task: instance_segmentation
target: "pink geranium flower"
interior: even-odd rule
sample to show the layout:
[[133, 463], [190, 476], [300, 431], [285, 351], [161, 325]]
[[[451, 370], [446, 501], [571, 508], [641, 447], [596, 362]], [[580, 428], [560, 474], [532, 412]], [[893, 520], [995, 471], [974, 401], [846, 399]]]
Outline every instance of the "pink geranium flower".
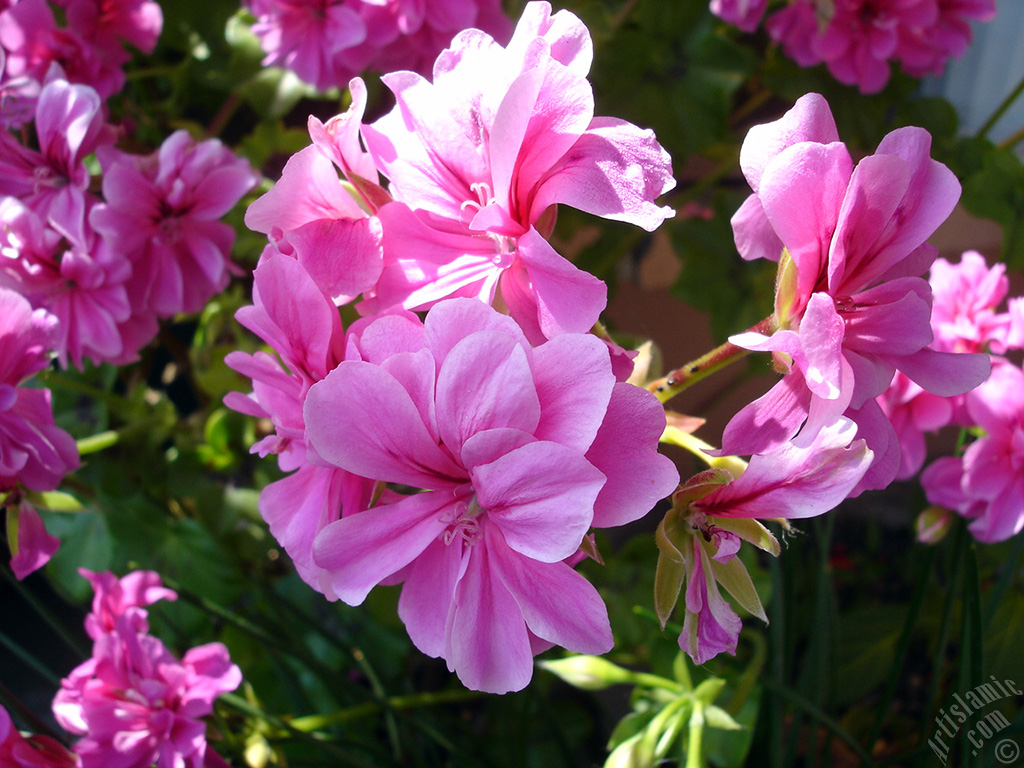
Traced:
[[48, 83], [41, 91], [35, 110], [35, 128], [39, 146], [38, 151], [24, 147], [9, 132], [0, 132], [0, 194], [15, 196], [31, 208], [45, 221], [51, 216], [58, 221], [81, 221], [93, 199], [88, 191], [92, 178], [83, 161], [99, 148], [114, 144], [116, 131], [105, 123], [100, 98], [94, 89], [85, 85], [73, 85], [60, 78]]
[[128, 60], [128, 56], [122, 47], [122, 43], [129, 43], [144, 53], [152, 53], [162, 30], [163, 18], [160, 5], [153, 0], [55, 0], [56, 4], [64, 8], [69, 28], [94, 45], [109, 58], [118, 62], [118, 66]]
[[280, 359], [259, 351], [253, 355], [235, 350], [226, 357], [227, 364], [253, 381], [252, 394], [229, 393], [224, 402], [241, 413], [270, 420], [275, 432], [253, 445], [252, 452], [276, 455], [281, 469], [295, 473], [268, 485], [261, 493], [258, 507], [270, 530], [294, 562], [297, 572], [309, 585], [331, 599], [337, 599], [330, 583], [330, 574], [313, 561], [313, 542], [319, 532], [342, 515], [363, 510], [371, 499], [373, 482], [324, 463], [307, 439], [302, 407], [310, 387], [322, 380], [345, 358], [344, 335], [336, 308], [299, 263], [269, 249], [254, 272], [253, 306], [238, 310], [238, 321], [273, 347]]
[[372, 159], [359, 145], [359, 130], [366, 102], [366, 90], [362, 80], [355, 78], [348, 85], [353, 100], [349, 110], [324, 124], [314, 117], [309, 118], [309, 130], [314, 143], [290, 158], [273, 188], [250, 205], [245, 214], [246, 227], [267, 234], [277, 250], [295, 257], [319, 286], [339, 304], [346, 303], [378, 282], [383, 265], [381, 224], [375, 213], [391, 199], [378, 183], [379, 178]]
[[443, 657], [469, 688], [495, 692], [519, 690], [531, 679], [533, 653], [555, 644], [583, 653], [604, 653], [613, 643], [606, 611], [597, 591], [565, 561], [575, 556], [589, 527], [617, 525], [636, 519], [676, 486], [676, 469], [655, 450], [665, 421], [659, 404], [643, 390], [615, 380], [606, 347], [591, 335], [563, 334], [534, 350], [515, 322], [474, 300], [451, 300], [434, 306], [424, 324], [388, 315], [367, 322], [357, 338], [359, 358], [346, 360], [308, 392], [304, 413], [308, 439], [322, 459], [361, 476], [425, 490], [340, 519], [320, 531], [313, 550], [317, 565], [331, 572], [333, 589], [343, 601], [359, 605], [376, 583], [405, 581], [398, 610], [416, 646], [429, 655]]
[[54, 490], [64, 476], [78, 467], [78, 455], [74, 440], [54, 423], [48, 390], [18, 386], [47, 366], [56, 330], [56, 319], [44, 310], [33, 310], [29, 302], [16, 293], [0, 288], [0, 505], [7, 508], [8, 530], [13, 532], [11, 568], [19, 580], [44, 565], [58, 548], [59, 541], [47, 533], [38, 512], [21, 497], [21, 487], [33, 491]]
[[33, 491], [51, 490], [56, 488], [62, 477], [79, 466], [74, 440], [63, 430], [54, 425], [48, 389], [18, 387], [29, 377], [48, 365], [49, 351], [56, 329], [56, 318], [42, 310], [34, 310], [24, 298], [11, 291], [0, 288], [0, 489], [8, 490], [19, 484]]
[[949, 397], [972, 389], [987, 377], [989, 366], [987, 355], [959, 355], [931, 350], [931, 288], [918, 274], [930, 266], [937, 252], [924, 241], [949, 214], [959, 195], [959, 184], [947, 168], [929, 157], [930, 137], [923, 129], [905, 128], [889, 133], [873, 154], [854, 166], [846, 147], [838, 141], [828, 105], [817, 94], [809, 94], [778, 122], [752, 129], [741, 151], [741, 167], [755, 192], [733, 219], [738, 248], [749, 256], [769, 256], [783, 245], [775, 318], [779, 330], [769, 336], [751, 332], [732, 337], [733, 343], [748, 349], [773, 352], [786, 375], [769, 393], [740, 411], [725, 429], [722, 449], [729, 454], [762, 453], [793, 438], [800, 429], [803, 442], [844, 413], [859, 423], [879, 461], [888, 455], [886, 471], [865, 477], [869, 487], [885, 487], [900, 461], [884, 447], [896, 440], [873, 399], [885, 391], [897, 369], [931, 393]]
[[82, 768], [108, 768], [115, 765], [125, 768], [146, 768], [155, 762], [159, 768], [203, 768], [208, 752], [202, 718], [212, 712], [214, 699], [234, 689], [241, 683], [241, 670], [231, 662], [226, 648], [217, 642], [193, 648], [180, 661], [154, 636], [137, 633], [129, 624], [120, 623], [113, 631], [96, 639], [92, 657], [68, 674], [53, 702], [54, 715], [63, 728], [82, 737], [74, 746]]
[[745, 32], [753, 32], [759, 25], [767, 7], [767, 0], [711, 0], [710, 9], [716, 15]]
[[89, 222], [109, 243], [112, 250], [131, 261], [133, 286], [136, 300], [161, 317], [198, 312], [211, 297], [226, 286], [233, 269], [229, 257], [236, 233], [229, 225], [219, 221], [257, 181], [250, 165], [214, 138], [197, 143], [182, 129], [167, 138], [159, 150], [149, 156], [133, 156], [118, 152], [106, 153], [104, 160], [103, 194], [106, 201], [93, 209]]
[[163, 586], [160, 575], [153, 571], [134, 571], [119, 579], [109, 571], [100, 573], [79, 568], [79, 573], [89, 581], [94, 591], [91, 613], [86, 616], [85, 627], [92, 640], [98, 640], [104, 635], [114, 632], [122, 616], [128, 616], [130, 626], [140, 633], [148, 632], [147, 612], [143, 608], [161, 600], [175, 601], [178, 593]]
[[734, 655], [741, 626], [741, 618], [721, 594], [719, 584], [747, 611], [767, 622], [759, 599], [744, 565], [736, 557], [743, 539], [778, 556], [778, 543], [756, 519], [798, 519], [824, 514], [849, 497], [870, 467], [874, 457], [863, 439], [855, 439], [856, 425], [845, 418], [820, 431], [811, 445], [800, 447], [789, 444], [770, 452], [753, 456], [747, 468], [737, 477], [722, 469], [711, 469], [692, 477], [674, 496], [674, 506], [660, 525], [657, 542], [661, 552], [656, 579], [656, 608], [664, 624], [685, 583], [685, 620], [678, 644], [700, 665], [723, 651]]
[[158, 768], [203, 768], [214, 753], [206, 747], [205, 726], [201, 719], [212, 712], [214, 699], [240, 685], [241, 673], [222, 644], [212, 643], [190, 649], [180, 661], [155, 637], [148, 635], [145, 606], [162, 599], [176, 599], [176, 593], [163, 587], [159, 576], [152, 572], [136, 572], [119, 579], [108, 573], [81, 572], [96, 589], [92, 613], [86, 618], [86, 627], [94, 640], [93, 655], [65, 677], [52, 705], [55, 717], [63, 728], [82, 737], [74, 746], [81, 768], [146, 768], [156, 762]]
[[934, 298], [931, 324], [935, 333], [935, 348], [946, 351], [969, 352], [984, 352], [991, 348], [999, 353], [1005, 351], [1011, 328], [1011, 314], [995, 311], [1007, 296], [1009, 281], [1005, 274], [1005, 265], [998, 264], [990, 268], [982, 255], [973, 250], [963, 254], [959, 263], [953, 264], [939, 257], [932, 265], [929, 280]]
[[34, 306], [46, 309], [59, 319], [54, 347], [61, 364], [67, 367], [69, 360], [80, 369], [86, 357], [95, 362], [122, 362], [133, 358], [138, 350], [126, 342], [133, 322], [133, 309], [129, 298], [128, 283], [132, 276], [132, 266], [126, 258], [106, 247], [106, 243], [92, 232], [83, 220], [51, 221], [52, 226], [46, 226], [35, 213], [14, 198], [5, 198], [0, 203], [0, 240], [6, 256], [0, 263], [0, 285], [13, 288], [26, 297]]
[[267, 55], [262, 63], [266, 66], [278, 65], [294, 71], [300, 78], [322, 90], [340, 86], [360, 70], [351, 71], [343, 57], [345, 50], [360, 45], [366, 38], [366, 26], [357, 9], [362, 4], [357, 0], [248, 0], [247, 4], [256, 19], [253, 29]]
[[103, 100], [120, 91], [126, 78], [120, 68], [122, 61], [112, 61], [102, 55], [101, 51], [70, 29], [58, 28], [49, 4], [44, 0], [21, 0], [0, 14], [0, 44], [7, 54], [5, 77], [20, 82], [27, 91], [36, 90], [48, 79], [54, 67], [70, 82], [92, 86]]
[[585, 25], [566, 11], [553, 14], [547, 2], [529, 3], [507, 48], [480, 30], [463, 31], [435, 63], [433, 82], [405, 71], [383, 77], [399, 103], [392, 111], [362, 132], [378, 168], [389, 180], [394, 202], [378, 211], [384, 230], [384, 270], [364, 310], [372, 313], [393, 305], [422, 310], [449, 296], [472, 297], [490, 303], [498, 293], [534, 344], [562, 332], [584, 332], [591, 329], [606, 301], [605, 285], [560, 257], [546, 241], [556, 204], [563, 203], [609, 218], [628, 221], [651, 231], [673, 212], [652, 202], [674, 185], [668, 157], [650, 132], [620, 120], [594, 116], [593, 94], [587, 79], [593, 48]]

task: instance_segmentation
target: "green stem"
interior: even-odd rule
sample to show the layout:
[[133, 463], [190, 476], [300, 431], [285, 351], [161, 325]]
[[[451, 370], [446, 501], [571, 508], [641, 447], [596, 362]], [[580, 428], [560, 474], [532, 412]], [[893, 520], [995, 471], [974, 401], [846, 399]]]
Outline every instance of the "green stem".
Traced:
[[978, 138], [985, 138], [1002, 116], [1006, 113], [1021, 94], [1024, 93], [1024, 78], [1021, 80], [982, 126], [978, 134]]
[[951, 537], [952, 561], [949, 567], [949, 581], [946, 587], [946, 596], [936, 648], [936, 652], [931, 671], [931, 682], [927, 699], [927, 717], [923, 718], [923, 725], [918, 739], [919, 743], [926, 743], [932, 722], [931, 715], [936, 711], [947, 648], [952, 628], [955, 600], [958, 590], [966, 544], [963, 525], [956, 525]]
[[896, 652], [888, 675], [886, 688], [877, 710], [876, 717], [867, 742], [867, 747], [870, 751], [879, 738], [884, 721], [895, 693], [896, 687], [908, 653], [914, 629], [917, 623], [927, 586], [930, 582], [930, 577], [937, 549], [929, 546], [924, 553], [925, 562], [920, 571], [921, 576], [918, 578], [897, 646]]
[[[697, 382], [702, 380], [749, 354], [749, 350], [736, 346], [729, 341], [698, 358], [671, 372], [667, 376], [650, 383], [647, 388], [655, 394], [661, 402], [666, 402]], [[776, 321], [773, 314], [752, 327], [749, 331], [769, 335], [776, 330]]]
[[1004, 594], [1017, 575], [1017, 568], [1024, 550], [1024, 533], [1017, 536], [1013, 549], [1009, 558], [1001, 564], [1002, 572], [1000, 578], [996, 585], [992, 590], [983, 618], [982, 625], [986, 635]]
[[776, 684], [774, 680], [764, 680], [764, 685], [775, 693], [802, 710], [813, 719], [817, 721], [836, 736], [846, 743], [861, 760], [861, 766], [876, 767], [875, 761], [860, 743], [835, 720], [821, 710], [811, 702], [792, 690]]
[[107, 448], [112, 447], [118, 443], [120, 439], [120, 435], [119, 431], [109, 430], [78, 440], [76, 443], [79, 455], [85, 455], [101, 451]]
[[432, 692], [392, 697], [380, 702], [368, 702], [339, 710], [323, 715], [309, 715], [290, 720], [290, 725], [297, 730], [305, 732], [319, 731], [331, 726], [342, 724], [376, 714], [385, 709], [399, 711], [445, 704], [476, 700], [486, 695], [480, 692], [463, 689]]
[[1012, 149], [1019, 143], [1024, 140], [1024, 128], [1021, 128], [1009, 137], [998, 144], [999, 149]]
[[703, 768], [705, 764], [702, 757], [702, 739], [705, 722], [704, 715], [704, 702], [697, 700], [694, 703], [694, 709], [689, 720], [689, 736], [687, 747], [686, 768]]
[[[959, 689], [963, 691], [972, 690], [983, 681], [983, 644], [981, 626], [980, 585], [976, 548], [971, 542], [966, 551], [963, 588], [962, 629], [960, 659]], [[961, 751], [961, 765], [966, 768], [976, 764], [973, 753], [973, 748], [967, 736], [971, 733], [969, 726], [977, 719], [973, 714], [965, 723]]]

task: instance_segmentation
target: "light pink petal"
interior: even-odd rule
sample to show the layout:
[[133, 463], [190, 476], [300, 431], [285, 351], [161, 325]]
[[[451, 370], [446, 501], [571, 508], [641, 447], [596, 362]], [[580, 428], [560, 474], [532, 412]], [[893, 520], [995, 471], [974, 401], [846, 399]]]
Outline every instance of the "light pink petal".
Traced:
[[374, 586], [412, 562], [434, 541], [441, 535], [447, 525], [442, 520], [443, 512], [453, 504], [453, 494], [445, 492], [415, 494], [393, 504], [387, 504], [337, 520], [320, 531], [314, 542], [313, 557], [315, 564], [329, 572], [331, 587], [340, 599], [350, 605], [360, 605]]
[[511, 594], [522, 612], [529, 630], [540, 638], [577, 653], [602, 654], [612, 649], [613, 640], [606, 608], [598, 592], [586, 579], [563, 562], [543, 563], [527, 558], [506, 547], [499, 546], [488, 538], [489, 554], [492, 567]]
[[760, 198], [756, 195], [750, 195], [731, 218], [735, 244], [741, 257], [746, 260], [762, 258], [772, 261], [778, 261], [785, 247], [772, 227], [763, 209]]
[[[528, 338], [536, 345], [563, 332], [586, 333], [593, 327], [607, 303], [607, 288], [603, 281], [577, 268], [558, 254], [536, 231], [531, 229], [519, 241], [516, 265], [504, 274], [501, 282], [503, 294], [511, 314], [524, 329]], [[509, 271], [517, 273], [509, 280]]]
[[675, 213], [671, 208], [655, 205], [654, 200], [675, 186], [670, 157], [658, 142], [653, 132], [616, 118], [595, 117], [583, 134], [553, 168], [549, 177], [537, 188], [530, 212], [530, 222], [534, 224], [548, 206], [561, 203], [608, 219], [626, 221], [651, 231]]
[[534, 442], [512, 451], [489, 464], [473, 467], [471, 474], [479, 503], [488, 513], [488, 520], [500, 528], [509, 546], [523, 555], [545, 562], [555, 562], [571, 556], [578, 548], [592, 521], [594, 504], [606, 477], [578, 453], [556, 443]]
[[532, 651], [524, 618], [514, 599], [492, 566], [489, 555], [491, 537], [500, 533], [488, 533], [488, 539], [470, 549], [464, 573], [457, 586], [454, 606], [448, 617], [445, 654], [449, 667], [468, 688], [494, 693], [503, 693], [524, 688], [532, 677]]
[[443, 656], [445, 652], [445, 633], [449, 613], [453, 607], [456, 585], [461, 575], [465, 559], [463, 539], [456, 536], [448, 545], [440, 538], [434, 539], [413, 562], [407, 572], [398, 605], [398, 614], [405, 625], [411, 640], [421, 652], [433, 657]]
[[853, 169], [851, 159], [845, 145], [837, 142], [828, 145], [806, 143], [795, 145], [783, 151], [765, 168], [758, 191], [765, 213], [773, 228], [792, 256], [798, 269], [798, 292], [800, 296], [809, 296], [814, 290], [828, 263], [829, 249]]
[[509, 336], [531, 356], [530, 346], [520, 326], [510, 317], [499, 313], [479, 301], [465, 298], [446, 300], [434, 306], [428, 314], [423, 324], [426, 344], [439, 364], [443, 362], [453, 347], [464, 338], [479, 331], [499, 331]]
[[867, 490], [880, 490], [889, 486], [895, 478], [901, 463], [899, 440], [891, 423], [875, 400], [869, 400], [859, 409], [850, 408], [845, 412], [846, 416], [858, 424], [857, 439], [864, 439], [874, 456], [874, 461], [860, 481], [848, 495], [852, 498]]
[[511, 337], [499, 331], [481, 331], [468, 336], [453, 347], [441, 365], [437, 380], [437, 420], [442, 442], [457, 453], [467, 439], [477, 432], [498, 428], [511, 428], [533, 432], [540, 418], [540, 403], [525, 350]]
[[811, 396], [802, 376], [794, 372], [783, 377], [769, 392], [745, 407], [732, 418], [723, 432], [721, 453], [725, 455], [748, 455], [767, 452], [787, 442], [796, 434], [807, 417]]
[[838, 131], [826, 100], [820, 94], [810, 93], [801, 97], [783, 117], [774, 122], [755, 126], [749, 130], [741, 148], [740, 163], [743, 173], [754, 192], [758, 192], [763, 171], [777, 155], [790, 146], [802, 142], [811, 142], [826, 144], [839, 141]]
[[270, 190], [251, 204], [245, 214], [245, 225], [254, 231], [270, 234], [275, 227], [286, 233], [312, 221], [323, 219], [359, 218], [366, 215], [341, 185], [335, 166], [314, 146], [310, 146], [291, 156], [285, 166], [281, 177]]
[[596, 437], [586, 455], [587, 459], [608, 478], [595, 503], [593, 526], [598, 528], [622, 525], [642, 517], [660, 500], [673, 492], [679, 483], [679, 474], [673, 462], [657, 451], [658, 441], [665, 428], [664, 408], [647, 390], [625, 383], [615, 383], [606, 414]]
[[537, 439], [554, 441], [581, 452], [587, 451], [594, 439], [602, 422], [615, 381], [607, 346], [594, 335], [562, 334], [535, 349], [533, 359], [534, 380], [541, 405], [541, 418], [534, 432]]
[[873, 455], [863, 440], [853, 440], [857, 427], [852, 421], [842, 419], [821, 430], [810, 445], [803, 447], [787, 444], [773, 451], [753, 456], [746, 471], [737, 479], [721, 487], [694, 504], [710, 515], [723, 517], [764, 518], [779, 517], [793, 519], [820, 515], [832, 509], [845, 499], [866, 472], [873, 460]]
[[901, 356], [892, 361], [904, 374], [928, 392], [946, 397], [962, 394], [971, 390], [978, 386], [988, 378], [991, 367], [991, 359], [986, 353], [964, 354], [937, 352], [927, 347], [913, 354]]
[[510, 452], [525, 445], [537, 441], [533, 434], [512, 428], [499, 428], [478, 432], [470, 437], [463, 445], [460, 458], [464, 466], [471, 469], [477, 466], [490, 463]]
[[324, 460], [363, 477], [399, 483], [419, 488], [440, 489], [464, 481], [465, 474], [433, 440], [412, 397], [395, 377], [378, 367], [365, 362], [345, 361], [309, 390], [303, 409], [309, 442]]
[[340, 297], [353, 297], [372, 288], [379, 278], [383, 268], [383, 233], [380, 221], [375, 218], [354, 219], [322, 219], [310, 222], [289, 233], [288, 238], [297, 259], [307, 270], [320, 288], [338, 302]]

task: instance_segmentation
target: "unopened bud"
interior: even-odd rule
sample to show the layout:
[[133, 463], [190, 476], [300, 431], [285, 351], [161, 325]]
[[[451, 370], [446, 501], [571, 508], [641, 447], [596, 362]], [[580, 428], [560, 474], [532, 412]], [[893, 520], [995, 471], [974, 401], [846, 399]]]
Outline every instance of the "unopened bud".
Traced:
[[915, 530], [917, 539], [923, 544], [935, 544], [942, 540], [951, 528], [954, 513], [943, 507], [932, 505], [918, 515], [915, 522]]
[[584, 690], [600, 690], [616, 684], [633, 682], [633, 673], [600, 657], [588, 655], [578, 655], [562, 659], [539, 662], [539, 666], [553, 673], [571, 685]]

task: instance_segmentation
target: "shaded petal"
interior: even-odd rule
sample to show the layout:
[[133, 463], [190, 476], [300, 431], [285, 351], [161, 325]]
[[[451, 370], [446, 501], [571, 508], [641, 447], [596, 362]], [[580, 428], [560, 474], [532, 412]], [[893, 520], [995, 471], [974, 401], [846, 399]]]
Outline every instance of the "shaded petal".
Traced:
[[326, 526], [316, 537], [313, 550], [314, 563], [329, 572], [331, 587], [340, 599], [350, 605], [360, 605], [372, 588], [416, 559], [447, 528], [441, 517], [459, 499], [448, 492], [420, 493], [395, 503], [384, 505], [342, 518]]
[[657, 451], [658, 441], [665, 428], [664, 408], [650, 392], [630, 384], [617, 383], [613, 389], [604, 420], [585, 457], [608, 478], [594, 505], [593, 527], [610, 527], [624, 524], [642, 517], [660, 500], [674, 491], [679, 482], [679, 475], [674, 463]]
[[488, 528], [486, 541], [470, 548], [465, 571], [456, 588], [455, 604], [448, 616], [445, 657], [449, 666], [469, 689], [503, 693], [524, 688], [532, 677], [533, 655], [524, 617], [511, 594], [494, 571], [490, 562], [490, 551], [493, 537], [501, 534]]
[[505, 546], [499, 546], [489, 538], [488, 543], [492, 568], [512, 595], [523, 615], [529, 630], [540, 638], [577, 653], [602, 654], [612, 650], [613, 640], [606, 607], [594, 586], [564, 562], [543, 563], [524, 557]]

